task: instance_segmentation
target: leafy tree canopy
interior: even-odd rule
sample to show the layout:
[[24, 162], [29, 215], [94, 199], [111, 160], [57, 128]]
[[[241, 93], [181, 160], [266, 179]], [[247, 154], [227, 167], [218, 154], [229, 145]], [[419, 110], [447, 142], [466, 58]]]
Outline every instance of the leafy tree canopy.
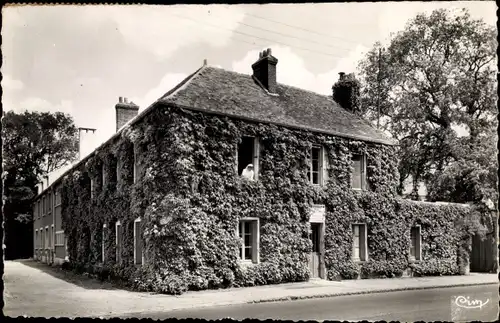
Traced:
[[380, 129], [388, 132], [400, 143], [400, 193], [405, 180], [412, 178], [415, 193], [419, 182], [425, 181], [431, 199], [455, 202], [480, 201], [489, 198], [496, 200], [496, 117], [496, 80], [495, 76], [496, 40], [496, 30], [480, 20], [473, 20], [465, 9], [460, 12], [438, 9], [429, 15], [419, 14], [406, 25], [405, 29], [394, 36], [386, 49], [377, 43], [360, 63], [359, 67], [361, 84], [361, 113], [369, 120], [379, 125]]
[[25, 112], [20, 114], [10, 111], [3, 115], [2, 123], [3, 155], [3, 173], [5, 201], [4, 209], [6, 242], [9, 259], [21, 257], [26, 253], [32, 254], [32, 235], [26, 235], [23, 231], [32, 232], [28, 230], [32, 220], [32, 200], [36, 193], [36, 185], [49, 173], [56, 170], [75, 159], [77, 152], [77, 129], [71, 116], [58, 112], [54, 113], [42, 112]]

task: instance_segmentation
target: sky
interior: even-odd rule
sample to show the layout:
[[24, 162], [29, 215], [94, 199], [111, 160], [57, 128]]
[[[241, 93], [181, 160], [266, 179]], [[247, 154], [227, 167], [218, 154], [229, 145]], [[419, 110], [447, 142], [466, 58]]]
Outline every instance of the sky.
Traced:
[[[205, 58], [209, 65], [247, 74], [252, 74], [251, 64], [257, 60], [259, 51], [270, 47], [277, 60], [277, 82], [329, 95], [332, 85], [337, 81], [339, 72], [355, 72], [359, 61], [377, 40], [387, 45], [392, 34], [402, 30], [408, 21], [421, 12], [429, 13], [438, 8], [467, 8], [472, 16], [494, 26], [496, 22], [496, 4], [492, 1], [453, 1], [449, 2], [400, 2], [244, 5], [181, 5], [161, 6], [139, 5], [102, 5], [10, 6], [2, 8], [2, 86], [3, 92], [2, 103], [5, 110], [24, 111], [60, 111], [70, 114], [78, 127], [97, 128], [96, 133], [82, 133], [81, 151], [84, 157], [115, 133], [115, 105], [121, 95], [139, 105], [141, 112], [187, 76], [202, 66]], [[49, 175], [49, 182], [55, 180], [67, 167]]]

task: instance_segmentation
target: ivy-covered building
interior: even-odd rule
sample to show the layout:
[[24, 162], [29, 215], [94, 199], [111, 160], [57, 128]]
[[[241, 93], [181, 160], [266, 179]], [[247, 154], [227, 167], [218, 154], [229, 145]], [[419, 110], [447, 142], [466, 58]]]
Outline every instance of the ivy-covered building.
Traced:
[[[470, 234], [465, 219], [470, 210], [462, 205], [424, 203], [405, 200], [397, 196], [398, 173], [394, 142], [356, 114], [356, 81], [342, 73], [330, 97], [276, 83], [277, 60], [267, 49], [252, 66], [253, 75], [246, 75], [204, 65], [138, 115], [138, 107], [122, 100], [117, 105], [117, 131], [115, 135], [68, 171], [36, 199], [35, 214], [39, 214], [40, 202], [57, 194], [50, 204], [54, 222], [37, 218], [35, 222], [35, 255], [49, 261], [67, 258], [72, 267], [103, 277], [113, 276], [130, 282], [140, 289], [172, 293], [200, 289], [303, 281], [313, 277], [332, 280], [377, 277], [397, 277], [405, 274], [434, 275], [464, 273]], [[53, 251], [42, 242], [53, 224]], [[44, 235], [40, 240], [39, 228]]]

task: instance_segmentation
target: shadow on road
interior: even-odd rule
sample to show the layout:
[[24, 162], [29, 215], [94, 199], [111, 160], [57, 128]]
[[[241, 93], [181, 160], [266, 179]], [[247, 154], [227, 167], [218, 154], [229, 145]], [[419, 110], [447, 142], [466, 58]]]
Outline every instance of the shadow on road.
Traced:
[[21, 260], [17, 260], [15, 261], [32, 268], [37, 269], [56, 278], [57, 278], [86, 289], [122, 290], [134, 291], [130, 289], [123, 286], [119, 286], [108, 281], [104, 281], [104, 282], [94, 278], [88, 277], [83, 274], [77, 274], [71, 271], [62, 269], [60, 266], [52, 266], [29, 259], [30, 260], [25, 259]]

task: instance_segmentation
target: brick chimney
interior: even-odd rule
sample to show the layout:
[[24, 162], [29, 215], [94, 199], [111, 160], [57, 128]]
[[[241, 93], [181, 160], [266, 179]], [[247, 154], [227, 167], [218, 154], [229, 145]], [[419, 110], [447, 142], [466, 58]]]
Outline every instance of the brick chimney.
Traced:
[[359, 107], [360, 85], [356, 79], [353, 73], [347, 75], [343, 72], [339, 72], [339, 79], [332, 87], [333, 95], [333, 99], [343, 108], [349, 111], [354, 113], [358, 112]]
[[128, 102], [128, 98], [119, 97], [119, 102], [115, 105], [116, 113], [116, 132], [129, 121], [133, 118], [138, 115], [139, 108], [136, 104], [132, 102]]
[[271, 93], [276, 93], [277, 86], [276, 75], [276, 66], [278, 61], [275, 57], [271, 55], [271, 48], [265, 50], [259, 54], [259, 60], [252, 65], [253, 73], [253, 77], [261, 83], [263, 87]]

